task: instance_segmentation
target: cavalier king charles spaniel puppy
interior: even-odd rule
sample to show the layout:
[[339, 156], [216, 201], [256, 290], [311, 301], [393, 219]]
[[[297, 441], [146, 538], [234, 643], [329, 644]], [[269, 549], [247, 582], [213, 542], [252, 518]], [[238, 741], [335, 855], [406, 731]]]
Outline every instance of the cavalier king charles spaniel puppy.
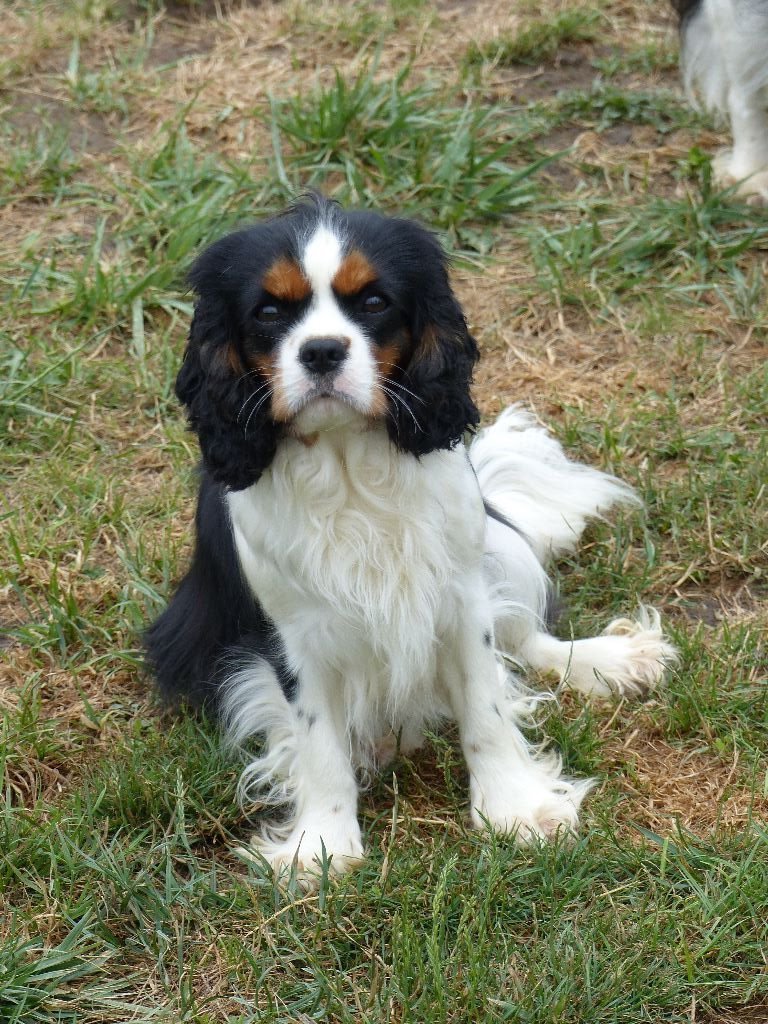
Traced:
[[226, 236], [200, 255], [190, 274], [198, 300], [176, 391], [201, 442], [202, 462], [193, 562], [167, 609], [147, 632], [148, 657], [164, 697], [209, 708], [234, 744], [261, 740], [241, 778], [241, 797], [285, 806], [281, 818], [263, 829], [252, 844], [276, 871], [292, 867], [309, 884], [322, 867], [343, 873], [364, 855], [357, 810], [359, 780], [395, 754], [417, 749], [426, 730], [447, 719], [456, 721], [468, 773], [471, 822], [528, 840], [576, 827], [578, 808], [591, 783], [564, 777], [559, 756], [532, 745], [523, 733], [538, 700], [515, 674], [525, 666], [588, 694], [642, 695], [659, 682], [673, 653], [653, 611], [613, 622], [598, 638], [561, 641], [546, 632], [547, 560], [573, 548], [588, 521], [616, 504], [636, 502], [631, 489], [611, 476], [568, 460], [559, 444], [525, 412], [512, 406], [466, 448], [462, 439], [480, 420], [469, 389], [478, 349], [450, 285], [443, 250], [433, 234], [412, 221], [342, 208], [320, 197], [307, 197], [281, 216]]
[[680, 17], [683, 74], [688, 94], [699, 96], [706, 108], [730, 120], [734, 148], [718, 154], [714, 162], [715, 178], [722, 187], [738, 184], [738, 193], [754, 202], [768, 203], [768, 0], [671, 0]]

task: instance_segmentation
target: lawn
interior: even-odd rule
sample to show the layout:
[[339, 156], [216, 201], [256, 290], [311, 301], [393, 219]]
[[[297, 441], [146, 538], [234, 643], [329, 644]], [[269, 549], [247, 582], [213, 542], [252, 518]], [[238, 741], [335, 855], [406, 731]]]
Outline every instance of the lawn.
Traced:
[[[358, 1022], [588, 1024], [768, 1022], [768, 751], [766, 493], [768, 474], [767, 213], [713, 187], [710, 158], [727, 137], [681, 96], [672, 13], [656, 0], [599, 0], [595, 4], [328, 0], [165, 0], [9, 0], [0, 11], [0, 425], [1, 445], [0, 660], [0, 1020], [14, 1024]], [[617, 473], [638, 487], [646, 508], [595, 526], [576, 557], [554, 568], [565, 609], [560, 635], [583, 634], [646, 602], [658, 607], [682, 656], [666, 687], [644, 703], [591, 703], [567, 694], [541, 724], [574, 773], [597, 776], [579, 838], [530, 849], [468, 830], [464, 769], [454, 734], [438, 734], [414, 760], [401, 759], [364, 793], [361, 810], [369, 856], [362, 870], [309, 894], [236, 857], [258, 811], [236, 807], [237, 765], [207, 721], [159, 708], [142, 665], [140, 630], [162, 607], [189, 554], [196, 448], [172, 393], [193, 302], [183, 277], [195, 252], [230, 227], [278, 210], [309, 185], [349, 203], [413, 215], [438, 230], [454, 260], [453, 279], [483, 353], [475, 388], [486, 420], [514, 400], [530, 405], [575, 456]]]

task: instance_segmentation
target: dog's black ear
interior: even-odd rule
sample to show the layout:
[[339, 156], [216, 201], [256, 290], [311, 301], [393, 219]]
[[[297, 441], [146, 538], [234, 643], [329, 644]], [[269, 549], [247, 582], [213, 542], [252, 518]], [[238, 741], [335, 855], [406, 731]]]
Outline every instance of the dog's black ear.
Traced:
[[183, 362], [176, 381], [176, 394], [187, 410], [190, 425], [197, 433], [205, 466], [213, 479], [233, 490], [241, 490], [255, 482], [274, 457], [280, 428], [272, 419], [269, 383], [260, 372], [244, 364], [238, 340], [239, 329], [236, 298], [224, 290], [217, 268], [219, 261], [216, 245], [200, 258], [190, 273], [190, 281], [198, 294], [198, 298]]
[[479, 413], [471, 395], [473, 368], [479, 356], [477, 344], [469, 332], [465, 316], [450, 286], [445, 255], [437, 239], [423, 228], [411, 224], [417, 242], [411, 254], [417, 264], [408, 273], [416, 285], [411, 295], [411, 322], [409, 327], [412, 343], [410, 358], [393, 378], [399, 399], [392, 404], [388, 425], [391, 440], [400, 449], [419, 456], [435, 450], [453, 448], [467, 431], [475, 428], [479, 421]]

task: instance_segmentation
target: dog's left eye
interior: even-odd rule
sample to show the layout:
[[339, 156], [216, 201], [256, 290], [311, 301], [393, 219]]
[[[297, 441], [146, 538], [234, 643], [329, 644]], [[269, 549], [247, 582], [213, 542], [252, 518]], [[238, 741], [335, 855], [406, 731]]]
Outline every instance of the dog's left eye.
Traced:
[[365, 313], [373, 314], [382, 313], [388, 308], [389, 304], [383, 296], [376, 294], [366, 296], [362, 303], [362, 308]]
[[255, 311], [255, 318], [261, 323], [273, 323], [280, 319], [281, 313], [280, 308], [276, 305], [272, 303], [265, 303], [257, 307]]

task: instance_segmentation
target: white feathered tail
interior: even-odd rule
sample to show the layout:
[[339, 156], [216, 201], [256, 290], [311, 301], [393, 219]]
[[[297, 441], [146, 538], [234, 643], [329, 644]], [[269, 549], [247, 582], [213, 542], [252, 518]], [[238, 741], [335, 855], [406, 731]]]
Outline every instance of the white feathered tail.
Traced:
[[599, 518], [613, 506], [642, 504], [631, 487], [607, 473], [569, 460], [558, 441], [536, 422], [531, 414], [516, 404], [505, 410], [491, 426], [481, 431], [470, 446], [470, 459], [477, 475], [483, 497], [523, 533], [542, 564], [574, 549], [589, 520]]

